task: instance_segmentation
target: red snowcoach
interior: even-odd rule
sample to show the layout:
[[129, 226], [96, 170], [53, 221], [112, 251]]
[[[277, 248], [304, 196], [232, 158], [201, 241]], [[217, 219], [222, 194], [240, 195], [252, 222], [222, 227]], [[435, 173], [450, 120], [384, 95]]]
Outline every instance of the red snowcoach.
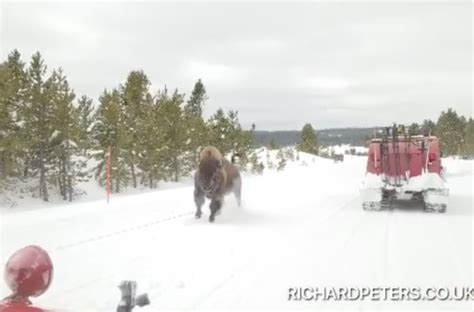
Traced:
[[364, 210], [379, 210], [390, 207], [392, 200], [416, 200], [422, 203], [425, 211], [440, 212], [445, 212], [447, 207], [448, 190], [445, 185], [438, 138], [430, 135], [420, 135], [412, 136], [405, 131], [404, 127], [393, 126], [386, 129], [381, 138], [375, 138], [370, 141], [367, 164], [367, 171], [362, 190], [363, 201], [362, 205]]
[[[49, 287], [52, 281], [53, 275], [53, 267], [51, 259], [46, 251], [39, 247], [31, 245], [23, 248], [14, 253], [7, 262], [5, 269], [5, 280], [7, 284], [12, 291], [12, 294], [0, 301], [0, 312], [42, 312], [65, 311], [73, 311], [68, 308], [48, 309], [44, 309], [33, 306], [28, 297], [37, 297], [44, 293]], [[117, 308], [116, 312], [131, 312], [137, 306], [141, 307], [149, 304], [148, 296], [144, 294], [136, 296], [136, 283], [133, 281], [122, 281], [118, 287], [122, 296]]]

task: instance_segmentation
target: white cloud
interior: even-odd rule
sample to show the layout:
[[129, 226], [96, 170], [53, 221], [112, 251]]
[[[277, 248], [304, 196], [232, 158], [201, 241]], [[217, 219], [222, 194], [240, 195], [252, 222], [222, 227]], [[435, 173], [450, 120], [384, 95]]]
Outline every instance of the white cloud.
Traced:
[[346, 91], [355, 84], [348, 80], [339, 78], [319, 77], [309, 77], [303, 78], [300, 82], [300, 86], [308, 89], [317, 91], [322, 92], [326, 91], [331, 93], [336, 92], [344, 92]]
[[210, 84], [217, 87], [228, 86], [234, 86], [239, 83], [241, 83], [245, 78], [245, 73], [241, 70], [227, 65], [221, 64], [216, 64], [210, 63], [203, 61], [188, 61], [181, 67], [181, 72], [184, 78], [191, 81], [195, 81], [201, 78], [205, 80], [206, 84]]
[[208, 93], [207, 113], [211, 113], [218, 107], [239, 110], [240, 120], [245, 124], [256, 123], [259, 129], [294, 129], [309, 121], [320, 127], [383, 124], [386, 120], [411, 121], [415, 119], [436, 118], [441, 110], [451, 106], [462, 114], [472, 115], [472, 3], [430, 2], [353, 2], [257, 3], [253, 2], [225, 3], [142, 1], [138, 2], [95, 1], [50, 3], [39, 0], [35, 3], [6, 1], [1, 3], [0, 48], [3, 56], [13, 49], [18, 49], [28, 64], [30, 54], [40, 50], [49, 68], [63, 67], [71, 85], [78, 94], [87, 94], [96, 100], [104, 88], [112, 88], [124, 81], [130, 70], [143, 69], [150, 79], [154, 90], [165, 86], [189, 94], [195, 81], [202, 77]]

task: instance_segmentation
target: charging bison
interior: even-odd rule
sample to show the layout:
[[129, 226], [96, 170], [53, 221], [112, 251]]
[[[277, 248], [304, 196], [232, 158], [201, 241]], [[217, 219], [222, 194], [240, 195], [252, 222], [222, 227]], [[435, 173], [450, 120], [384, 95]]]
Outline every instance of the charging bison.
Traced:
[[213, 222], [217, 213], [219, 212], [223, 204], [224, 196], [232, 192], [236, 197], [239, 207], [241, 203], [241, 194], [242, 180], [238, 169], [233, 162], [230, 162], [222, 156], [218, 149], [212, 146], [208, 146], [201, 150], [199, 164], [194, 177], [195, 186], [194, 191], [194, 199], [196, 206], [195, 218], [200, 218], [202, 214], [201, 208], [205, 201], [205, 197], [211, 200], [209, 221]]

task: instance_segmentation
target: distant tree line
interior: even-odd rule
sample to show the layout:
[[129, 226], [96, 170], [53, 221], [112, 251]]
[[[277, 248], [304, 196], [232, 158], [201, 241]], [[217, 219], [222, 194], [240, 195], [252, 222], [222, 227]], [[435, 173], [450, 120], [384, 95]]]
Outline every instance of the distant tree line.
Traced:
[[444, 156], [452, 156], [457, 155], [467, 159], [471, 159], [474, 158], [474, 121], [472, 117], [466, 118], [465, 116], [459, 115], [457, 113], [454, 109], [450, 108], [446, 111], [442, 111], [436, 123], [430, 120], [426, 120], [421, 124], [414, 123], [410, 125], [409, 130], [411, 134], [435, 135], [440, 138], [441, 150]]
[[[153, 95], [150, 90], [151, 82], [142, 70], [131, 71], [122, 84], [110, 90], [104, 90], [95, 106], [93, 100], [86, 95], [77, 97], [61, 68], [52, 70], [49, 75], [44, 60], [39, 52], [33, 55], [28, 65], [23, 62], [20, 53], [14, 49], [0, 65], [0, 191], [19, 181], [35, 181], [31, 191], [43, 200], [48, 202], [51, 192], [59, 193], [64, 200], [71, 200], [76, 196], [78, 183], [94, 175], [103, 186], [106, 175], [106, 161], [109, 145], [111, 149], [111, 172], [113, 193], [128, 187], [146, 186], [154, 189], [160, 181], [176, 181], [181, 177], [189, 175], [196, 165], [199, 151], [203, 146], [211, 144], [217, 147], [225, 154], [239, 153], [242, 167], [252, 158], [253, 140], [252, 129], [244, 130], [240, 124], [237, 111], [225, 112], [220, 108], [207, 120], [203, 119], [202, 111], [208, 97], [203, 82], [198, 80], [188, 98], [177, 89], [170, 91], [165, 87]], [[94, 168], [86, 168], [92, 159], [95, 164]]]
[[[320, 146], [330, 146], [344, 144], [349, 144], [355, 146], [365, 146], [368, 141], [378, 133], [382, 132], [384, 127], [332, 129], [316, 130], [308, 122], [301, 131], [256, 131], [254, 134], [257, 146], [264, 145], [272, 149], [279, 147], [294, 145], [301, 151], [317, 155]], [[442, 111], [436, 122], [426, 118], [422, 123], [413, 123], [405, 127], [406, 132], [412, 135], [435, 135], [440, 138], [441, 146], [441, 150], [444, 156], [450, 156], [457, 155], [463, 158], [470, 159], [474, 158], [474, 120], [458, 114], [454, 109], [450, 108], [446, 111]], [[357, 154], [355, 150], [348, 152], [353, 155]]]
[[[318, 142], [322, 146], [331, 146], [343, 144], [348, 144], [354, 146], [361, 146], [365, 145], [369, 135], [381, 127], [369, 127], [367, 128], [341, 128], [319, 129], [317, 131]], [[256, 130], [254, 133], [254, 140], [257, 147], [273, 145], [282, 147], [295, 145], [299, 142], [301, 134], [301, 130], [273, 131], [268, 131]]]

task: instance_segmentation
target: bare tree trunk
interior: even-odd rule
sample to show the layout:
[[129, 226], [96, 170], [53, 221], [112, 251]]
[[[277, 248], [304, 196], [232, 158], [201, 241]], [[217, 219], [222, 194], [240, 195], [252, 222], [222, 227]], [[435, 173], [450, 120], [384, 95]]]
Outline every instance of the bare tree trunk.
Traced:
[[39, 186], [40, 196], [43, 200], [47, 202], [49, 200], [48, 195], [46, 179], [46, 171], [44, 161], [45, 154], [44, 152], [44, 148], [43, 144], [40, 144], [40, 184]]
[[72, 179], [71, 164], [70, 149], [69, 140], [67, 140], [66, 143], [66, 150], [65, 165], [65, 169], [66, 187], [67, 191], [66, 193], [68, 197], [68, 201], [71, 202], [72, 200], [73, 191], [72, 184]]
[[3, 150], [0, 155], [0, 177], [3, 179], [5, 179], [7, 175], [6, 172], [7, 171], [6, 166], [5, 152]]
[[69, 196], [68, 201], [71, 202], [72, 200], [73, 195], [72, 180], [70, 176], [68, 175], [67, 181], [68, 195]]
[[60, 180], [61, 184], [60, 185], [61, 195], [63, 198], [63, 200], [67, 200], [66, 180], [67, 178], [66, 166], [64, 157], [62, 157], [61, 166], [60, 176]]
[[62, 186], [61, 175], [59, 174], [56, 178], [56, 180], [55, 178], [57, 184], [59, 188], [60, 195], [63, 196], [62, 190]]
[[134, 164], [132, 163], [130, 166], [132, 175], [133, 187], [136, 188], [137, 186], [137, 182], [135, 172]]
[[119, 193], [120, 191], [120, 184], [117, 178], [116, 180], [116, 186], [115, 184], [116, 189], [116, 193]]
[[28, 156], [25, 157], [25, 158], [23, 170], [23, 178], [26, 178], [28, 175], [29, 171], [30, 161]]
[[[110, 193], [114, 193], [114, 188], [115, 184], [114, 183], [113, 178], [110, 178], [110, 183], [109, 181], [110, 185]], [[106, 181], [105, 183], [107, 183]]]
[[198, 164], [199, 160], [199, 153], [197, 149], [195, 149], [193, 155], [193, 167], [196, 168]]
[[175, 173], [174, 181], [177, 182], [178, 182], [179, 178], [179, 166], [177, 156], [174, 156], [174, 160], [173, 158], [174, 164], [174, 175]]

